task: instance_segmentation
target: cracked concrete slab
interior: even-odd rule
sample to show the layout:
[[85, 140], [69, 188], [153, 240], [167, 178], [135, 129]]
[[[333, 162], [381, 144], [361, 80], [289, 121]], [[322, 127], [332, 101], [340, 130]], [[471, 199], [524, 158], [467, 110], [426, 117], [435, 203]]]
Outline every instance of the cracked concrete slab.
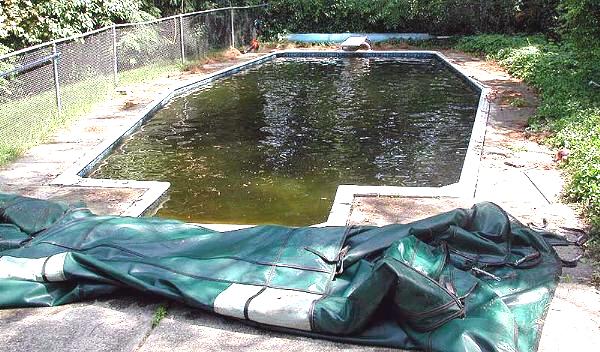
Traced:
[[151, 328], [152, 316], [158, 302], [154, 299], [139, 300], [134, 297], [128, 297], [85, 303], [79, 303], [56, 307], [0, 310], [0, 352], [27, 351], [133, 351], [142, 344]]
[[546, 317], [538, 352], [568, 351], [589, 352], [596, 351], [600, 343], [600, 292], [584, 284], [568, 283], [560, 283]]
[[352, 210], [347, 224], [354, 225], [368, 224], [370, 225], [381, 226], [393, 223], [406, 223], [418, 220], [460, 207], [469, 207], [473, 204], [471, 200], [465, 199], [442, 197], [378, 197], [360, 196], [354, 198]]
[[126, 188], [115, 188], [109, 189], [97, 187], [67, 187], [45, 186], [23, 186], [19, 187], [6, 187], [3, 192], [15, 193], [26, 196], [63, 202], [70, 205], [77, 206], [80, 204], [88, 208], [93, 212], [100, 215], [112, 215], [125, 213], [144, 193], [144, 189]]

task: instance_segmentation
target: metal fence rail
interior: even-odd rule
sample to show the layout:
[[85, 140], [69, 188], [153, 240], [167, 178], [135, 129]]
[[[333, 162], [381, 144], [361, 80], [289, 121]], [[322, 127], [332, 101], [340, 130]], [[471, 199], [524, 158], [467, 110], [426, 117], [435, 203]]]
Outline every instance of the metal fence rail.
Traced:
[[41, 44], [0, 56], [0, 163], [42, 139], [66, 121], [77, 117], [89, 111], [95, 103], [105, 100], [118, 84], [139, 81], [146, 77], [153, 77], [163, 72], [180, 69], [182, 64], [204, 58], [219, 50], [247, 45], [254, 34], [254, 21], [261, 16], [266, 5], [232, 7], [182, 14], [138, 23], [118, 24], [78, 35]]

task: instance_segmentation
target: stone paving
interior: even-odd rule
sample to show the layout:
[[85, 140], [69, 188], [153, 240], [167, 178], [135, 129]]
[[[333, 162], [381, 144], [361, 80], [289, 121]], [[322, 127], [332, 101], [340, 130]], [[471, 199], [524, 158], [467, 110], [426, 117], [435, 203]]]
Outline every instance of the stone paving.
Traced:
[[[119, 297], [49, 308], [0, 310], [0, 351], [194, 351], [199, 350], [238, 351], [305, 351], [388, 350], [335, 343], [262, 330], [225, 318], [191, 308], [130, 292]], [[514, 80], [500, 70], [481, 61], [448, 51], [447, 56], [479, 80], [495, 89], [498, 93], [492, 104], [493, 110], [489, 121], [475, 199], [406, 197], [402, 198], [359, 197], [354, 200], [349, 223], [382, 225], [386, 223], [413, 220], [458, 206], [468, 206], [479, 199], [495, 201], [522, 220], [540, 223], [545, 217], [551, 225], [581, 226], [575, 212], [557, 199], [563, 181], [554, 164], [551, 151], [527, 138], [524, 129], [527, 118], [535, 109], [535, 97], [519, 82]], [[92, 187], [66, 187], [51, 185], [51, 181], [78, 160], [86, 151], [101, 143], [111, 130], [128, 123], [161, 91], [184, 82], [198, 79], [202, 74], [183, 74], [163, 79], [152, 84], [130, 87], [128, 95], [118, 96], [66, 130], [59, 132], [49, 143], [35, 147], [14, 163], [0, 170], [0, 192], [15, 192], [36, 197], [74, 201], [84, 200], [98, 214], [125, 214], [144, 193], [144, 189], [123, 187], [108, 189], [96, 189]], [[579, 269], [566, 270], [545, 322], [540, 351], [595, 351], [600, 344], [600, 293], [589, 284], [590, 266], [584, 263]], [[168, 306], [168, 314], [154, 328], [152, 323], [155, 312], [162, 306]], [[529, 105], [523, 108], [513, 108], [508, 99], [513, 96], [523, 97]]]

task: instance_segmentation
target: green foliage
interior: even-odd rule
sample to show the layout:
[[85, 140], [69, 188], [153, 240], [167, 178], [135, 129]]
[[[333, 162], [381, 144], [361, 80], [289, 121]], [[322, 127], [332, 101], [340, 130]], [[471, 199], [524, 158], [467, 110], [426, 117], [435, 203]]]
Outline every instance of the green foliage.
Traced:
[[16, 147], [12, 146], [8, 146], [1, 144], [0, 145], [0, 165], [3, 165], [8, 163], [16, 159], [22, 152], [22, 150]]
[[486, 55], [492, 59], [501, 59], [508, 53], [515, 49], [519, 49], [534, 45], [538, 45], [546, 42], [545, 38], [541, 36], [509, 36], [498, 34], [492, 34], [488, 35], [481, 35], [473, 37], [469, 37], [463, 38], [458, 42], [456, 47], [460, 50], [481, 55]]
[[141, 63], [138, 61], [149, 62], [156, 60], [155, 58], [160, 57], [160, 52], [165, 47], [171, 44], [170, 40], [176, 40], [176, 38], [169, 38], [159, 33], [157, 26], [135, 26], [127, 30], [120, 36], [117, 44], [119, 53], [128, 60], [126, 68], [136, 67]]
[[482, 35], [462, 38], [457, 45], [457, 49], [480, 54], [485, 54], [488, 58], [496, 60], [513, 75], [522, 79], [539, 90], [542, 100], [536, 114], [530, 122], [535, 128], [548, 128], [555, 134], [547, 141], [557, 147], [567, 147], [571, 153], [564, 167], [569, 177], [564, 193], [569, 200], [580, 202], [584, 207], [592, 223], [596, 226], [600, 226], [600, 89], [594, 86], [590, 81], [600, 82], [600, 50], [596, 47], [591, 46], [584, 49], [570, 41], [557, 43], [546, 40], [541, 36], [527, 37], [523, 36], [511, 37], [499, 35]]
[[166, 316], [168, 312], [168, 308], [166, 304], [162, 304], [157, 307], [157, 308], [154, 313], [152, 320], [152, 328], [156, 328], [160, 323]]
[[0, 8], [0, 43], [13, 49], [17, 49], [49, 40], [65, 37], [115, 23], [137, 21], [150, 18], [157, 14], [157, 10], [147, 4], [142, 0], [10, 0], [4, 0]]
[[516, 97], [517, 98], [513, 98], [510, 102], [510, 105], [514, 107], [526, 107], [528, 104], [526, 100], [522, 98]]
[[[8, 93], [8, 82], [6, 78], [0, 78], [0, 103], [4, 102], [3, 101], [2, 97], [6, 94]], [[6, 60], [0, 60], [0, 72], [6, 72], [10, 70], [14, 67], [10, 61], [12, 60], [4, 59]], [[10, 49], [0, 43], [0, 56], [1, 56], [11, 51], [10, 50]]]
[[0, 8], [0, 44], [8, 47], [13, 50], [40, 43], [49, 40], [62, 38], [81, 33], [116, 23], [135, 22], [186, 12], [215, 8], [242, 5], [263, 3], [258, 0], [225, 0], [203, 1], [181, 0], [2, 0]]
[[10, 50], [7, 46], [0, 44], [0, 56], [5, 54], [9, 52], [10, 52]]
[[435, 0], [312, 0], [271, 0], [269, 4], [269, 13], [266, 17], [266, 34], [272, 37], [283, 32], [344, 32], [349, 31], [372, 32], [427, 32], [441, 34], [459, 34], [485, 32], [495, 32], [534, 31], [547, 30], [553, 27], [556, 20], [556, 5], [559, 0]]
[[560, 6], [562, 12], [561, 16], [563, 33], [574, 43], [581, 48], [600, 47], [599, 37], [600, 38], [600, 0], [562, 0]]
[[568, 184], [565, 190], [566, 195], [569, 199], [581, 202], [592, 216], [591, 219], [596, 228], [600, 226], [600, 106], [593, 108], [584, 109], [569, 117], [568, 125], [559, 130], [557, 134], [553, 139], [554, 144], [564, 144], [569, 145], [572, 154], [569, 156], [569, 160], [565, 167], [571, 176]]

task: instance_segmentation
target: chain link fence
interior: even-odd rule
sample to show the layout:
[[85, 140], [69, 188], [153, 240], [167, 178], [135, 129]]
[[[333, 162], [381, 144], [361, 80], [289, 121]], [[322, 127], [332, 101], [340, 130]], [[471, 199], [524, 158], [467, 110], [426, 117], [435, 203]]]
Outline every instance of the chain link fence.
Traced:
[[256, 34], [255, 21], [264, 13], [265, 5], [243, 7], [233, 7], [183, 14], [140, 23], [120, 24], [17, 51], [0, 57], [0, 164], [10, 160], [27, 148], [41, 141], [66, 122], [89, 112], [94, 105], [109, 98], [117, 85], [143, 81], [166, 72], [181, 70], [183, 64], [203, 59], [228, 48], [248, 45]]

